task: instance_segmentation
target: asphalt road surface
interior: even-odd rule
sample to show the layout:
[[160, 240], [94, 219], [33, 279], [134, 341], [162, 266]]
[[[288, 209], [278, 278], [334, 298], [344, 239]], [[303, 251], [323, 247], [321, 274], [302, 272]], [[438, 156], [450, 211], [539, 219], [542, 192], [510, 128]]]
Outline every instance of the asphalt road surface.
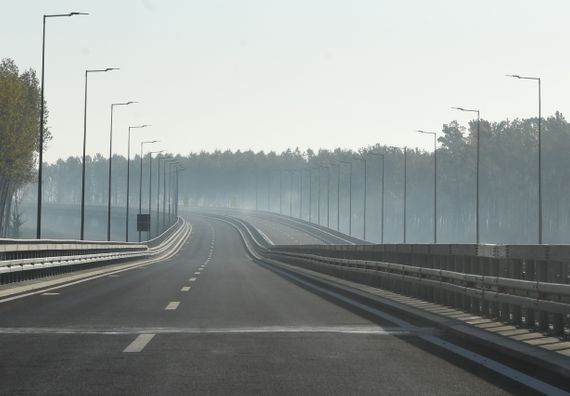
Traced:
[[[229, 224], [194, 214], [190, 219], [193, 229], [190, 241], [177, 255], [169, 260], [39, 294], [0, 303], [0, 394], [7, 394], [274, 394], [431, 394], [436, 395], [457, 394], [490, 395], [531, 393], [524, 387], [495, 373], [422, 342], [416, 334], [387, 321], [377, 319], [292, 281], [262, 264], [253, 262], [247, 254], [238, 233]], [[276, 226], [271, 232], [275, 238], [288, 239]], [[434, 334], [434, 329], [422, 328], [419, 333]]]

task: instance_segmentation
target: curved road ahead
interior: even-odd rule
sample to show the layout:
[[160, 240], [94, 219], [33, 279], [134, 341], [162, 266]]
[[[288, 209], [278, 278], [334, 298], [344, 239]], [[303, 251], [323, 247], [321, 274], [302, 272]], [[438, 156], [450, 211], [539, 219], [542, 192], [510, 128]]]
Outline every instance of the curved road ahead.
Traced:
[[[11, 301], [0, 300], [0, 375], [3, 394], [383, 394], [486, 394], [490, 395], [530, 393], [519, 385], [467, 361], [439, 350], [421, 341], [416, 334], [387, 321], [377, 319], [301, 285], [250, 259], [236, 230], [226, 223], [199, 215], [191, 215], [192, 233], [190, 240], [176, 256], [166, 261]], [[434, 334], [434, 329], [422, 328], [421, 334]], [[275, 238], [288, 238], [274, 229]]]

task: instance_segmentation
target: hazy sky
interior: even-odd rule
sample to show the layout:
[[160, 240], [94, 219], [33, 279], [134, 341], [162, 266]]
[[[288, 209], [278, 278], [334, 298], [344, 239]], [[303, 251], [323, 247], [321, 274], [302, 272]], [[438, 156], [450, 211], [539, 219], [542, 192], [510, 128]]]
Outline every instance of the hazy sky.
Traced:
[[46, 57], [46, 98], [50, 113], [49, 124], [54, 136], [45, 157], [49, 161], [81, 153], [83, 120], [84, 70], [90, 68], [121, 67], [120, 71], [89, 75], [88, 153], [108, 153], [109, 105], [113, 102], [139, 100], [141, 104], [115, 109], [115, 152], [126, 153], [127, 126], [149, 122], [153, 127], [135, 133], [133, 143], [136, 151], [141, 138], [162, 140], [154, 147], [184, 154], [204, 150], [225, 149], [282, 150], [288, 147], [313, 148], [357, 148], [378, 142], [392, 145], [430, 147], [430, 137], [413, 133], [414, 129], [441, 130], [441, 125], [455, 118], [466, 125], [470, 116], [450, 110], [450, 106], [479, 107], [483, 117], [492, 120], [536, 116], [536, 83], [504, 78], [507, 73], [534, 75], [543, 77], [543, 114], [547, 116], [558, 110], [570, 114], [570, 53], [568, 49], [570, 0], [430, 0], [285, 0], [218, 0], [182, 1], [134, 0], [108, 1], [22, 0], [5, 3], [0, 20], [0, 57], [12, 57], [21, 68], [40, 68], [42, 14], [75, 11], [91, 12], [91, 16], [48, 19]]

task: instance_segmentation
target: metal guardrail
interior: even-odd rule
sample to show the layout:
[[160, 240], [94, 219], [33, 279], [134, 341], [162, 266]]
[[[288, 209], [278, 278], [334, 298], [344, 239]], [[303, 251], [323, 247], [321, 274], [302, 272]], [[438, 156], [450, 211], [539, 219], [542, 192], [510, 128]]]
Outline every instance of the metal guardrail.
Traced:
[[143, 244], [139, 243], [87, 241], [57, 240], [34, 240], [0, 239], [0, 284], [10, 283], [85, 269], [117, 262], [152, 256], [162, 253], [180, 234], [188, 226], [180, 217], [177, 222], [157, 237]]
[[466, 311], [559, 336], [569, 337], [570, 319], [570, 246], [518, 245], [374, 245], [370, 246], [273, 246], [268, 248], [266, 254], [270, 257], [288, 261], [310, 269], [346, 279], [398, 292]]
[[570, 245], [455, 245], [451, 244], [367, 245], [300, 245], [288, 246], [268, 245], [255, 228], [241, 219], [225, 217], [226, 221], [233, 222], [249, 240], [248, 245], [254, 249], [258, 255], [334, 276], [434, 302], [485, 317], [540, 331], [563, 338], [570, 339]]

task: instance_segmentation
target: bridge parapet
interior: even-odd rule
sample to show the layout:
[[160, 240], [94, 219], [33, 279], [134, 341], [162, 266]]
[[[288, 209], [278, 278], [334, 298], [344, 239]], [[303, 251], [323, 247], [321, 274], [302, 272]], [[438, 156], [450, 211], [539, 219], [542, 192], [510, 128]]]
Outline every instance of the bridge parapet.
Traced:
[[144, 243], [122, 242], [112, 241], [108, 242], [94, 241], [64, 240], [38, 240], [0, 239], [0, 284], [10, 283], [42, 277], [55, 275], [67, 272], [124, 261], [139, 259], [160, 254], [182, 235], [189, 226], [180, 217], [174, 224], [159, 236]]
[[313, 245], [271, 246], [266, 250], [269, 256], [332, 275], [409, 295], [507, 322], [564, 337], [569, 337], [570, 299], [570, 245], [528, 245], [408, 244], [355, 246], [351, 245]]

